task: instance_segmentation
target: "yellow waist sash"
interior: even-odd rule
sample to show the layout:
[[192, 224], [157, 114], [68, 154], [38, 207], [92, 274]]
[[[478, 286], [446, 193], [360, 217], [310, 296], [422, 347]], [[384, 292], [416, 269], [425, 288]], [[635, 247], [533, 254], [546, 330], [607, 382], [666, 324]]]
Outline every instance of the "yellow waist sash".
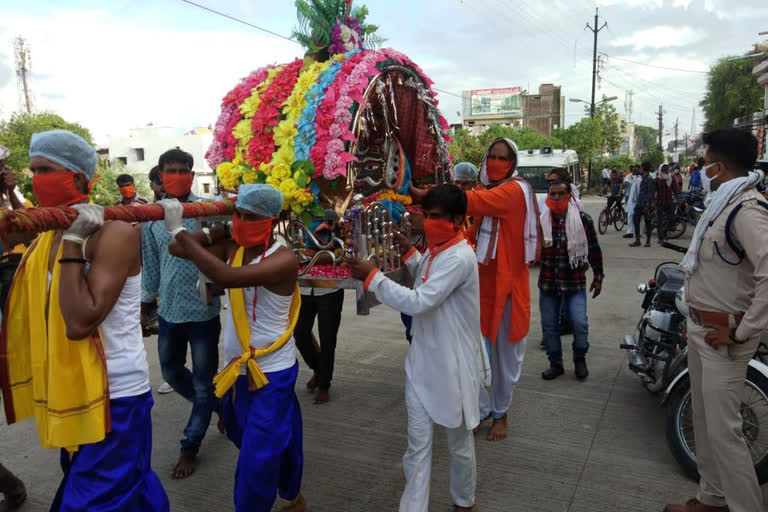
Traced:
[[[257, 363], [256, 358], [275, 352], [284, 346], [291, 337], [298, 319], [301, 302], [300, 292], [297, 284], [291, 300], [289, 315], [290, 324], [288, 329], [277, 339], [267, 347], [259, 349], [255, 349], [250, 346], [250, 326], [245, 306], [244, 293], [242, 288], [229, 290], [230, 308], [239, 343], [243, 352], [239, 358], [233, 358], [225, 368], [214, 377], [215, 395], [220, 398], [232, 387], [240, 374], [240, 365], [246, 365], [250, 390], [258, 390], [269, 382]], [[244, 248], [239, 246], [231, 262], [232, 268], [238, 268], [242, 266], [244, 254]]]
[[41, 444], [46, 448], [66, 448], [73, 452], [79, 445], [100, 442], [110, 429], [109, 398], [105, 356], [101, 340], [98, 334], [89, 339], [71, 340], [66, 337], [66, 328], [59, 304], [60, 269], [61, 246], [59, 246], [52, 270], [50, 290], [48, 286], [48, 268], [55, 232], [46, 232], [39, 237], [26, 253], [15, 274], [3, 316], [3, 325], [0, 331], [0, 382], [5, 402], [6, 416], [9, 424], [34, 416]]

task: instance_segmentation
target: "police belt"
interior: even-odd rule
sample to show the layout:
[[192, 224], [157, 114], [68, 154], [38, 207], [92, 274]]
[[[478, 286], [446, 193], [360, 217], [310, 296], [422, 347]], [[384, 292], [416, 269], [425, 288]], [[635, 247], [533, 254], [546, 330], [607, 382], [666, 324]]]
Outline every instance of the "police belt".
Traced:
[[727, 328], [731, 328], [730, 321], [731, 316], [733, 316], [735, 323], [734, 327], [738, 327], [744, 316], [744, 313], [739, 313], [733, 314], [721, 312], [712, 312], [700, 310], [689, 306], [689, 316], [698, 326], [719, 326]]

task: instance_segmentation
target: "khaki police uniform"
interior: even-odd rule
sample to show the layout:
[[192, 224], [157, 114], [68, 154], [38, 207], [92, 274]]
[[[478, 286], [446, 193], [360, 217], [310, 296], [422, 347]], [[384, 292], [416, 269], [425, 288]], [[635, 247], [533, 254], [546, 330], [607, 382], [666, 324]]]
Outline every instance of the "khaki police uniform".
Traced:
[[[749, 189], [735, 196], [706, 232], [699, 251], [699, 267], [686, 281], [686, 299], [691, 310], [688, 321], [688, 361], [691, 383], [697, 464], [701, 476], [698, 500], [705, 504], [715, 506], [728, 506], [731, 512], [754, 512], [764, 510], [762, 494], [755, 474], [751, 455], [743, 437], [740, 409], [748, 363], [758, 348], [760, 332], [768, 327], [768, 211], [756, 202], [766, 200], [754, 189]], [[730, 327], [737, 327], [734, 338], [747, 341], [743, 344], [712, 347], [705, 342], [706, 329], [702, 325], [702, 318], [716, 318], [718, 313]], [[739, 257], [726, 242], [725, 225], [731, 211], [743, 201], [747, 201], [731, 223], [731, 237], [747, 254], [738, 265], [728, 264], [739, 262]]]

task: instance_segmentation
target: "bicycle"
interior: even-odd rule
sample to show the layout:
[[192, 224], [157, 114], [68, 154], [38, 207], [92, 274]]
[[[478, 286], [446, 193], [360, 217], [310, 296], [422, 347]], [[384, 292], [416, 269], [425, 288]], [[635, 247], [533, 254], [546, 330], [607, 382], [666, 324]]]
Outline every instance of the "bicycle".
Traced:
[[622, 205], [621, 197], [619, 197], [611, 207], [606, 206], [601, 212], [598, 219], [598, 229], [601, 234], [605, 234], [610, 224], [613, 224], [615, 229], [618, 231], [622, 231], [626, 224], [628, 217], [626, 212]]

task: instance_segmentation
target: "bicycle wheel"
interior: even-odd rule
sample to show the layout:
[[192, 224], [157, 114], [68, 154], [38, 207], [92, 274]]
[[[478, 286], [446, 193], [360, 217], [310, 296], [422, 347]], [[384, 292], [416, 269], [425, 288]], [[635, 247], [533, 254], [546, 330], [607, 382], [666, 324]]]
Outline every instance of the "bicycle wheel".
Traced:
[[614, 226], [617, 231], [622, 231], [626, 224], [627, 218], [627, 214], [623, 207], [618, 206], [613, 213], [613, 220]]
[[606, 210], [602, 210], [599, 216], [598, 223], [598, 229], [600, 234], [605, 234], [607, 230], [609, 223], [609, 216]]

